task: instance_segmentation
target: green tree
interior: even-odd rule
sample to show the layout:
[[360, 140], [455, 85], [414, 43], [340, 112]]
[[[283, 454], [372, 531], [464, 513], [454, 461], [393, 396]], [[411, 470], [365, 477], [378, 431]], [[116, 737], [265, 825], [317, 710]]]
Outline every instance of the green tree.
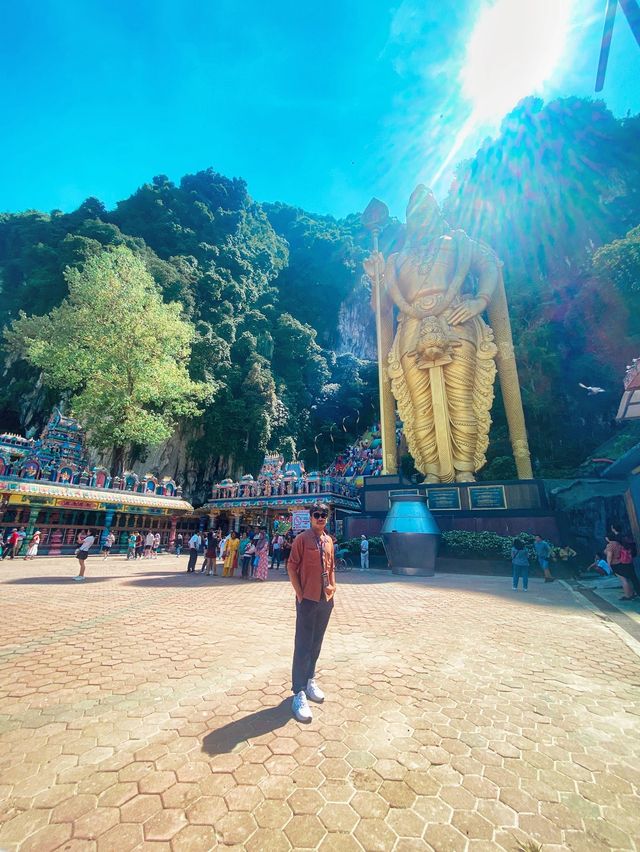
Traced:
[[193, 327], [181, 317], [181, 306], [177, 303], [164, 303], [157, 287], [141, 260], [128, 249], [122, 246], [88, 257], [82, 268], [68, 268], [65, 273], [69, 296], [44, 316], [27, 316], [23, 311], [5, 334], [8, 349], [41, 371], [45, 385], [71, 394], [71, 409], [88, 431], [93, 445], [103, 449], [113, 448], [116, 471], [122, 471], [126, 453], [134, 445], [154, 445], [170, 437], [177, 417], [193, 417], [201, 412], [197, 405], [211, 394], [211, 387], [191, 380], [188, 373]]

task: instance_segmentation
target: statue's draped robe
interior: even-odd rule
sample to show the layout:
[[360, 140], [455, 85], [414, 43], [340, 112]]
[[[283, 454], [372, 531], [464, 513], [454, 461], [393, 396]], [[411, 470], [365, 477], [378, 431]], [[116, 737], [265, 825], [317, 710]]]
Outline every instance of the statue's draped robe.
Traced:
[[[496, 347], [490, 327], [479, 316], [457, 326], [449, 326], [446, 320], [448, 313], [461, 303], [460, 291], [469, 272], [494, 258], [462, 232], [452, 232], [453, 250], [446, 251], [447, 287], [434, 300], [433, 313], [419, 318], [401, 312], [395, 339], [390, 353], [388, 370], [409, 450], [419, 471], [444, 483], [470, 476], [484, 465], [491, 421], [490, 414], [494, 393]], [[440, 245], [433, 256], [432, 264], [438, 263], [443, 250]], [[388, 259], [397, 264], [397, 259], [410, 262], [402, 253]], [[439, 346], [440, 357], [430, 357]], [[406, 301], [412, 304], [410, 295]]]

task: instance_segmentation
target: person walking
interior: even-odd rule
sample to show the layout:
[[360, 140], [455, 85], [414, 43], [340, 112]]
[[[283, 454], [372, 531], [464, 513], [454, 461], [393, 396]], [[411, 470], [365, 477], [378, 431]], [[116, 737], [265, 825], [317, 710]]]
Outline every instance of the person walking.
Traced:
[[10, 559], [14, 559], [14, 550], [16, 545], [18, 541], [18, 532], [17, 528], [13, 528], [11, 532], [7, 538], [5, 543], [5, 547], [3, 553], [3, 558], [4, 560], [8, 555]]
[[76, 582], [84, 581], [85, 575], [86, 560], [89, 554], [90, 549], [95, 540], [95, 536], [90, 529], [87, 534], [83, 539], [75, 554], [80, 566], [79, 573], [74, 579]]
[[161, 541], [161, 537], [159, 532], [155, 532], [154, 539], [152, 549], [152, 559], [156, 559], [160, 547]]
[[540, 535], [535, 535], [534, 548], [538, 562], [544, 573], [544, 583], [553, 582], [555, 578], [551, 574], [549, 567], [549, 563], [552, 551], [551, 546], [548, 541], [544, 540]]
[[26, 536], [26, 532], [23, 526], [18, 530], [14, 530], [10, 538], [11, 546], [11, 554], [10, 558], [13, 559], [19, 555], [23, 542]]
[[201, 538], [197, 531], [194, 533], [189, 540], [188, 544], [189, 550], [189, 559], [187, 569], [187, 573], [194, 573], [201, 544]]
[[41, 540], [41, 534], [40, 530], [36, 530], [30, 540], [28, 549], [26, 554], [24, 558], [26, 560], [35, 558], [37, 554], [39, 545]]
[[360, 548], [361, 562], [361, 570], [369, 570], [369, 543], [366, 537], [363, 533], [361, 536]]
[[296, 597], [296, 622], [292, 672], [292, 712], [295, 719], [304, 723], [312, 722], [312, 713], [307, 700], [321, 704], [326, 698], [315, 680], [316, 667], [325, 634], [334, 605], [334, 595], [336, 590], [334, 549], [332, 539], [325, 531], [329, 510], [325, 503], [315, 503], [311, 510], [311, 528], [300, 533], [294, 540], [287, 566], [288, 575]]
[[135, 559], [136, 555], [136, 547], [137, 533], [133, 532], [129, 534], [127, 544], [127, 560]]
[[268, 578], [269, 542], [264, 530], [261, 530], [255, 543], [254, 572], [253, 576], [259, 581], [266, 581]]
[[514, 592], [518, 590], [519, 579], [522, 575], [522, 588], [525, 593], [528, 589], [529, 558], [526, 547], [524, 543], [521, 539], [516, 538], [513, 542], [511, 553], [513, 588]]
[[111, 549], [115, 541], [115, 536], [110, 530], [105, 538], [102, 549], [103, 561], [107, 559], [110, 554]]
[[143, 559], [144, 543], [144, 539], [141, 532], [138, 532], [136, 536], [135, 557], [137, 559]]
[[149, 531], [146, 535], [144, 541], [144, 558], [148, 559], [152, 558], [153, 549], [155, 538], [153, 532]]
[[181, 554], [183, 546], [183, 541], [184, 541], [182, 533], [178, 533], [176, 537], [175, 548], [175, 553], [178, 558]]

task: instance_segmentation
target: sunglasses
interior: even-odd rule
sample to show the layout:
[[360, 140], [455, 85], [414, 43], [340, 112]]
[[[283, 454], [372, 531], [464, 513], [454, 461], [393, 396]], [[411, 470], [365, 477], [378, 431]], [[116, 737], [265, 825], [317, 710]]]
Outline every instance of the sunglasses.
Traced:
[[313, 512], [313, 518], [316, 519], [326, 519], [328, 518], [328, 514], [327, 512], [323, 512], [315, 511], [317, 512]]

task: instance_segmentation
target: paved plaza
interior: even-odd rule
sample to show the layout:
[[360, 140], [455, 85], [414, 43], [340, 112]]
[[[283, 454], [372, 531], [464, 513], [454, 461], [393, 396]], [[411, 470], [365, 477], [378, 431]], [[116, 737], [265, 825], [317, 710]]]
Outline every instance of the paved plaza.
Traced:
[[431, 579], [396, 578], [381, 572], [342, 574], [318, 676], [328, 697], [307, 727], [290, 719], [290, 670], [294, 621], [292, 593], [282, 574], [264, 584], [185, 574], [186, 557], [131, 563], [118, 558], [88, 560], [86, 584], [73, 583], [74, 559], [1, 562], [0, 849], [24, 852], [215, 849], [426, 850], [635, 850], [640, 848], [640, 661], [637, 642], [616, 623], [564, 584], [533, 579], [528, 594], [511, 592], [509, 578], [444, 575]]

